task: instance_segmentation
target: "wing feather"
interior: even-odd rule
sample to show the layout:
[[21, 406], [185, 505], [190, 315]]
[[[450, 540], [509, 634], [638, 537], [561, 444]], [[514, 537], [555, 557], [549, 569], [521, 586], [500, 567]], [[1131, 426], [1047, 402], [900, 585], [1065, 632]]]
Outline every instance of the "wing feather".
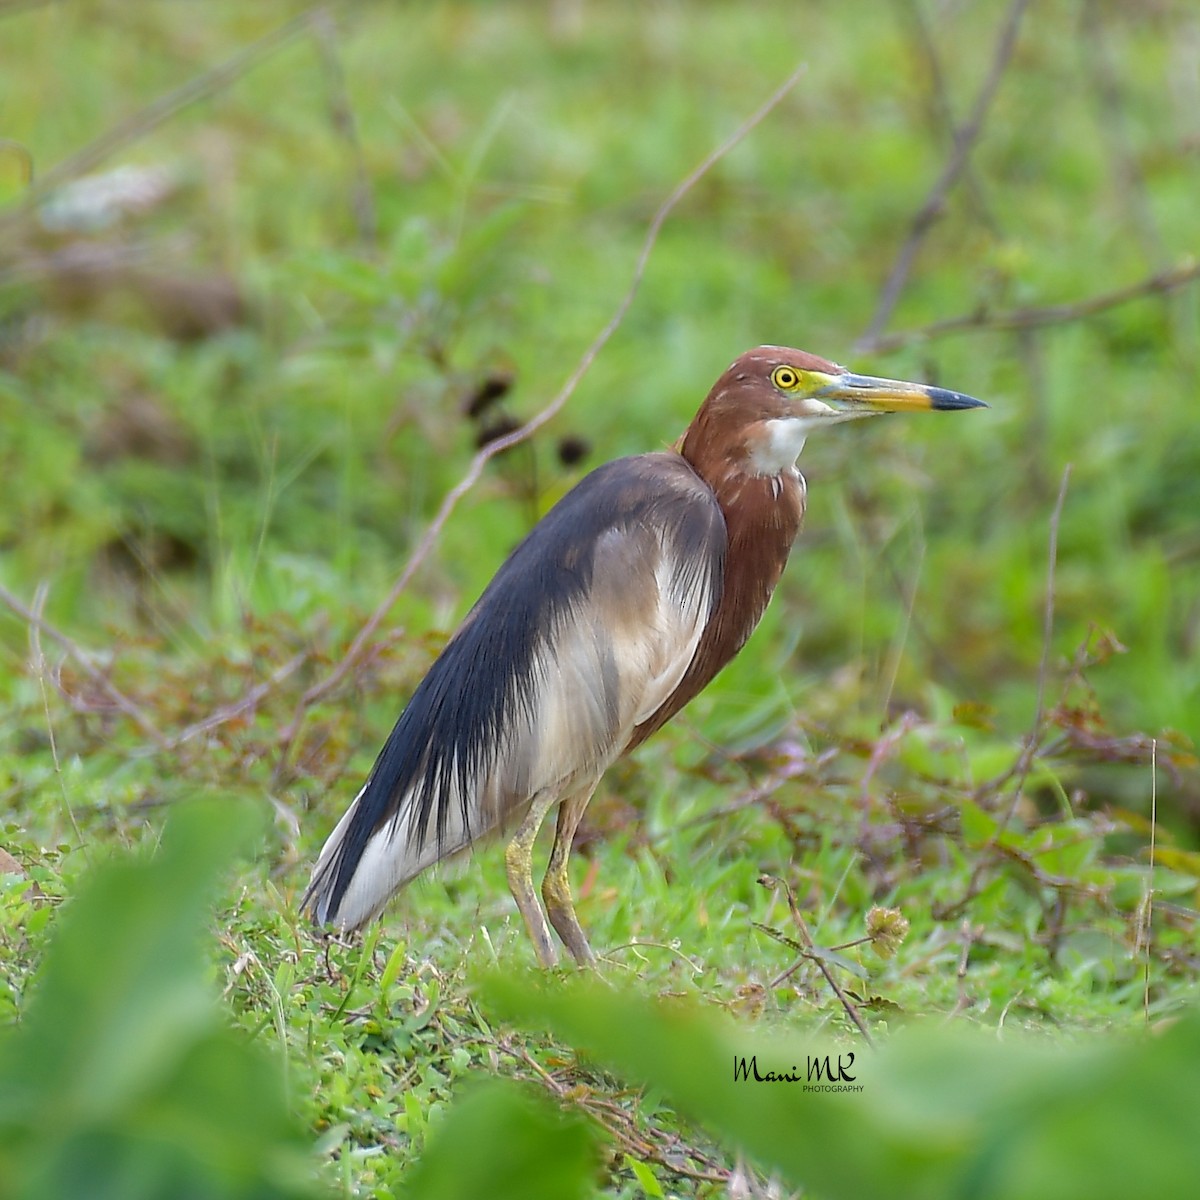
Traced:
[[321, 851], [302, 904], [320, 921], [354, 929], [376, 915], [393, 893], [425, 868], [524, 811], [534, 796], [549, 791], [563, 796], [593, 782], [626, 746], [635, 727], [659, 709], [679, 685], [722, 594], [726, 540], [724, 518], [712, 492], [680, 455], [659, 453], [618, 460], [590, 473], [555, 506], [508, 558], [417, 688], [383, 748], [366, 782]]

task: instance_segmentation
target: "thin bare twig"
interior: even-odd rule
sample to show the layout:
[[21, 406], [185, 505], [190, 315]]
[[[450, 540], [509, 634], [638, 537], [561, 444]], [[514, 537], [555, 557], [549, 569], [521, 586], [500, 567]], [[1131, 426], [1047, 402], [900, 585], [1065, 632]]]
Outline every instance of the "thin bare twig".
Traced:
[[10, 138], [0, 137], [0, 155], [6, 155], [16, 159], [20, 166], [25, 178], [24, 181], [27, 186], [31, 184], [34, 177], [35, 165], [32, 153], [24, 143]]
[[782, 84], [719, 145], [677, 184], [655, 213], [648, 228], [628, 286], [608, 321], [590, 344], [558, 393], [551, 401], [520, 428], [483, 446], [475, 455], [462, 478], [449, 491], [388, 594], [358, 632], [343, 657], [325, 677], [307, 689], [299, 701], [293, 718], [280, 734], [280, 755], [276, 778], [282, 773], [307, 709], [337, 688], [366, 653], [376, 632], [436, 544], [445, 525], [458, 504], [479, 480], [490, 459], [527, 440], [561, 412], [605, 345], [621, 325], [638, 292], [662, 227], [675, 208], [707, 173], [773, 111], [800, 79], [806, 68], [801, 63]]
[[0, 5], [0, 18], [17, 14], [43, 7], [49, 7], [52, 2], [56, 4], [57, 0], [5, 0]]
[[308, 658], [308, 653], [302, 651], [282, 664], [265, 680], [256, 685], [237, 700], [216, 710], [200, 720], [189, 725], [170, 739], [169, 746], [172, 750], [199, 735], [239, 717], [243, 714], [254, 709], [272, 690], [296, 671]]
[[[941, 61], [921, 4], [916, 0], [896, 0], [896, 6], [911, 34], [916, 51], [920, 59], [920, 72], [928, 82], [930, 118], [936, 133], [949, 139], [952, 148], [955, 135], [956, 125], [950, 103]], [[963, 169], [963, 181], [981, 219], [994, 233], [999, 231], [999, 223], [987, 202], [982, 183], [968, 160]]]
[[[876, 545], [874, 552], [887, 571], [888, 580], [898, 601], [906, 608], [906, 630], [911, 630], [928, 655], [939, 676], [961, 690], [966, 688], [962, 671], [953, 659], [944, 650], [918, 611], [910, 606], [915, 599], [915, 589], [919, 581], [920, 561], [911, 582], [906, 582], [888, 544]], [[919, 556], [923, 562], [925, 551], [924, 534], [922, 529]]]
[[1068, 463], [1064, 468], [1056, 501], [1049, 525], [1047, 578], [1043, 612], [1042, 644], [1037, 677], [1035, 715], [1012, 773], [1016, 780], [1013, 798], [992, 839], [993, 845], [1000, 838], [1013, 816], [1023, 794], [1024, 784], [1042, 740], [1046, 709], [1045, 696], [1048, 677], [1056, 600], [1056, 578], [1059, 530], [1071, 473], [1072, 465]]
[[315, 41], [327, 79], [330, 115], [335, 130], [347, 144], [353, 168], [351, 202], [360, 242], [372, 252], [378, 247], [378, 227], [374, 199], [362, 144], [350, 99], [338, 44], [336, 24], [332, 15], [326, 8], [314, 11], [311, 19]]
[[116, 124], [99, 136], [39, 175], [34, 183], [8, 213], [0, 214], [0, 234], [23, 222], [34, 205], [50, 191], [66, 182], [95, 169], [116, 151], [151, 132], [185, 108], [228, 86], [283, 46], [313, 27], [315, 21], [324, 10], [320, 7], [307, 10], [247, 45], [223, 61], [168, 92]]
[[1107, 144], [1116, 189], [1129, 217], [1127, 224], [1136, 232], [1150, 265], [1161, 270], [1166, 258], [1164, 244], [1155, 219], [1145, 178], [1128, 134], [1128, 123], [1121, 83], [1111, 55], [1102, 5], [1093, 0], [1085, 0], [1080, 15], [1079, 26], [1083, 51], [1081, 55], [1082, 67], [1096, 97], [1098, 133]]
[[1150, 295], [1168, 293], [1200, 280], [1200, 261], [1188, 260], [1121, 288], [1069, 303], [996, 312], [982, 306], [972, 312], [914, 329], [879, 335], [871, 341], [871, 350], [882, 352], [944, 336], [977, 330], [1000, 331], [1020, 331], [1075, 321]]
[[[730, 1172], [703, 1152], [654, 1127], [649, 1130], [649, 1138], [638, 1128], [636, 1120], [624, 1107], [588, 1090], [564, 1085], [548, 1071], [524, 1047], [507, 1038], [490, 1036], [481, 1040], [494, 1046], [531, 1070], [541, 1083], [560, 1104], [569, 1104], [593, 1119], [614, 1139], [623, 1151], [641, 1160], [652, 1160], [676, 1175], [695, 1180], [722, 1184], [728, 1181]], [[708, 1166], [709, 1170], [698, 1170], [681, 1161], [681, 1154]], [[668, 1149], [674, 1149], [677, 1153], [667, 1154]]]
[[797, 902], [793, 888], [784, 880], [765, 874], [759, 877], [759, 883], [769, 888], [783, 891], [794, 923], [800, 935], [803, 948], [801, 952], [818, 966], [827, 983], [869, 1046], [874, 1048], [874, 1043], [867, 1027], [857, 1007], [837, 982], [827, 964], [817, 950]]
[[1024, 785], [1042, 742], [1045, 720], [1045, 698], [1051, 650], [1056, 598], [1056, 577], [1059, 530], [1071, 473], [1071, 464], [1067, 464], [1064, 469], [1056, 502], [1050, 521], [1046, 591], [1043, 612], [1042, 648], [1038, 671], [1034, 719], [1009, 777], [1015, 778], [1012, 799], [977, 859], [964, 894], [956, 903], [936, 908], [938, 920], [959, 914], [978, 893], [984, 873], [991, 860], [990, 852], [996, 850], [1024, 794]]
[[1015, 338], [1029, 398], [1025, 442], [1028, 459], [1029, 494], [1040, 506], [1047, 498], [1048, 486], [1046, 456], [1052, 440], [1048, 432], [1048, 410], [1042, 339], [1032, 330], [1016, 331]]
[[49, 690], [47, 686], [47, 663], [41, 647], [42, 614], [48, 593], [48, 586], [43, 582], [35, 593], [34, 606], [28, 632], [31, 654], [35, 671], [38, 679], [51, 754], [63, 804], [77, 841], [90, 861], [90, 848], [83, 838], [63, 775], [49, 700]]
[[910, 272], [918, 250], [927, 233], [942, 212], [947, 195], [962, 174], [982, 130], [984, 120], [1015, 47], [1017, 32], [1028, 0], [1012, 0], [993, 57], [990, 69], [967, 120], [956, 132], [950, 155], [927, 197], [912, 219], [909, 233], [896, 258], [868, 327], [855, 346], [859, 352], [878, 349], [878, 337], [889, 320]]
[[26, 606], [12, 593], [0, 584], [0, 600], [23, 619], [30, 628], [46, 635], [59, 644], [86, 675], [112, 702], [114, 706], [127, 715], [160, 750], [170, 749], [170, 742], [154, 724], [141, 708], [115, 687], [103, 671], [96, 666], [88, 652], [42, 617], [39, 604], [33, 609]]
[[[918, 542], [911, 573], [911, 581], [908, 587], [899, 589], [903, 613], [901, 629], [889, 649], [882, 673], [887, 680], [880, 707], [883, 713], [889, 713], [909, 634], [913, 627], [913, 619], [926, 549], [924, 535], [919, 522], [918, 508]], [[894, 565], [888, 562], [888, 569], [895, 575]]]
[[909, 733], [921, 724], [914, 712], [906, 711], [889, 731], [882, 734], [874, 744], [867, 766], [860, 782], [860, 803], [865, 817], [869, 813], [871, 805], [870, 785], [875, 775], [898, 745]]
[[130, 274], [139, 266], [153, 259], [160, 265], [169, 257], [181, 257], [192, 245], [192, 239], [186, 235], [167, 238], [112, 241], [101, 244], [80, 241], [45, 254], [32, 253], [10, 259], [5, 270], [0, 270], [0, 288], [48, 279], [77, 278], [86, 280], [110, 278], [115, 275]]
[[92, 654], [44, 618], [45, 588], [40, 588], [33, 608], [26, 605], [0, 584], [0, 600], [27, 624], [35, 651], [35, 667], [41, 679], [50, 674], [59, 690], [65, 693], [60, 680], [46, 668], [45, 661], [38, 635], [44, 635], [56, 642], [87, 677], [108, 699], [114, 707], [129, 717], [160, 752], [171, 752], [197, 736], [237, 718], [256, 707], [271, 692], [303, 665], [309, 655], [301, 652], [276, 668], [268, 678], [253, 687], [237, 700], [223, 706], [171, 736], [165, 735], [153, 722], [143, 708], [118, 689], [103, 670], [96, 665]]
[[959, 930], [963, 939], [956, 971], [957, 998], [954, 1008], [947, 1018], [947, 1022], [971, 1007], [972, 1002], [966, 988], [966, 983], [971, 949], [978, 939], [980, 931], [971, 925], [970, 920], [964, 919]]
[[1157, 738], [1151, 742], [1151, 820], [1148, 879], [1143, 906], [1144, 912], [1139, 914], [1138, 936], [1144, 942], [1143, 984], [1143, 1012], [1146, 1025], [1150, 1025], [1150, 974], [1152, 939], [1152, 919], [1157, 819]]
[[[1047, 580], [1043, 611], [1042, 645], [1037, 680], [1035, 718], [1027, 740], [1028, 744], [1035, 745], [1040, 737], [1045, 714], [1045, 697], [1056, 601], [1056, 578], [1059, 530], [1071, 473], [1072, 466], [1069, 462], [1064, 468], [1056, 501], [1050, 521], [1048, 545]], [[1019, 777], [1018, 792], [1024, 781], [1023, 774]]]

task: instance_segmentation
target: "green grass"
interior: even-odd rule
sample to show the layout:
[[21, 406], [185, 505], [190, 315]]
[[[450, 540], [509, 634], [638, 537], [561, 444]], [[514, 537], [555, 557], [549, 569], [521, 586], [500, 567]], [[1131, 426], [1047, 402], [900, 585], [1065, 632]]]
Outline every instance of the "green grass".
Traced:
[[[1200, 780], [1190, 739], [1200, 725], [1197, 374], [1200, 337], [1195, 286], [1024, 335], [985, 330], [855, 355], [891, 265], [946, 156], [950, 136], [931, 116], [930, 72], [899, 5], [856, 20], [847, 6], [630, 4], [532, 6], [459, 2], [345, 9], [332, 45], [359, 133], [357, 150], [329, 115], [339, 88], [315, 37], [303, 34], [107, 161], [170, 168], [179, 186], [153, 211], [99, 231], [68, 236], [17, 220], [0, 228], [0, 584], [91, 654], [92, 671], [15, 611], [0, 610], [0, 841], [27, 876], [2, 875], [0, 1020], [23, 1027], [51, 941], [90, 871], [158, 843], [167, 812], [200, 795], [261, 810], [269, 831], [221, 889], [207, 962], [226, 1017], [283, 1063], [289, 1105], [335, 1195], [389, 1195], [447, 1120], [489, 1127], [487, 1098], [455, 1119], [454, 1107], [484, 1073], [526, 1082], [608, 1139], [590, 1169], [569, 1124], [544, 1132], [604, 1195], [720, 1194], [739, 1126], [693, 1125], [663, 1076], [648, 1091], [602, 1069], [548, 1018], [505, 1019], [479, 976], [533, 962], [506, 888], [499, 846], [407, 891], [364, 945], [321, 947], [294, 912], [308, 867], [417, 680], [513, 543], [591, 465], [672, 442], [727, 362], [757, 342], [793, 343], [876, 374], [930, 378], [989, 400], [989, 413], [837, 429], [806, 448], [807, 525], [768, 616], [741, 658], [668, 729], [611, 771], [592, 804], [574, 862], [580, 914], [614, 981], [733, 1013], [743, 1028], [861, 1048], [859, 1033], [812, 960], [784, 980], [800, 932], [764, 873], [791, 883], [818, 947], [856, 941], [872, 904], [901, 909], [912, 928], [892, 959], [855, 946], [836, 969], [877, 1038], [930, 1021], [1075, 1044], [1171, 1020], [1195, 999]], [[1178, 3], [1092, 6], [1104, 42], [1080, 41], [1078, 12], [1033, 6], [962, 183], [925, 240], [889, 327], [897, 331], [973, 311], [1068, 303], [1126, 285], [1196, 253], [1191, 10]], [[0, 135], [29, 150], [38, 177], [95, 136], [301, 10], [297, 7], [93, 3], [1, 13]], [[480, 431], [463, 402], [489, 373], [515, 378], [496, 415], [528, 418], [552, 397], [620, 299], [657, 203], [803, 59], [808, 72], [780, 107], [689, 194], [663, 230], [636, 303], [559, 418], [488, 471], [455, 512], [368, 658], [284, 740], [304, 690], [326, 676], [391, 585], [447, 490], [463, 475]], [[1001, 13], [980, 5], [939, 10], [934, 35], [953, 112], [962, 120], [987, 69]], [[172, 305], [146, 277], [230, 282], [244, 298], [244, 318], [196, 338], [171, 336]], [[137, 270], [87, 285], [50, 267], [71, 246], [142, 248]], [[1052, 636], [1042, 638], [1052, 512], [1066, 466], [1072, 469], [1058, 533]], [[26, 186], [18, 156], [0, 151], [0, 221]], [[373, 201], [375, 234], [360, 231], [353, 204], [358, 152]], [[236, 705], [236, 716], [162, 750], [183, 729]], [[566, 435], [587, 439], [587, 461], [564, 466], [557, 449]], [[1118, 117], [1101, 102], [1103, 62], [1118, 81]], [[1044, 691], [1036, 751], [1014, 775]], [[142, 724], [116, 708], [104, 680], [140, 709]]]

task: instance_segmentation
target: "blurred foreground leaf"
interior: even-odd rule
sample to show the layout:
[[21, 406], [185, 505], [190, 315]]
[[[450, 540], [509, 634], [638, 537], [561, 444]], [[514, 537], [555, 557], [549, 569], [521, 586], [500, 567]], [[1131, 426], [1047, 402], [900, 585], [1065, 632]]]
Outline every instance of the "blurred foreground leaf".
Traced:
[[[1157, 1037], [1123, 1037], [1077, 1046], [979, 1036], [942, 1027], [908, 1029], [893, 1035], [878, 1054], [829, 1045], [752, 1027], [741, 1028], [678, 1002], [666, 1005], [600, 988], [586, 980], [557, 989], [499, 977], [488, 983], [487, 992], [506, 1015], [528, 1029], [546, 1029], [602, 1062], [665, 1093], [678, 1107], [798, 1186], [828, 1197], [969, 1197], [985, 1200], [1055, 1196], [1058, 1200], [1178, 1194], [1182, 1180], [1200, 1178], [1200, 1019], [1193, 1013]], [[754, 1057], [759, 1073], [808, 1075], [808, 1060], [829, 1058], [836, 1074], [838, 1054], [859, 1091], [806, 1091], [804, 1083], [734, 1080], [734, 1061]]]
[[210, 981], [204, 945], [215, 885], [237, 852], [245, 850], [255, 826], [250, 811], [224, 804], [191, 803], [173, 812], [158, 853], [152, 859], [117, 862], [100, 867], [63, 916], [26, 1015], [0, 1042], [0, 1195], [43, 1200], [71, 1197], [276, 1198], [312, 1195], [302, 1182], [312, 1171], [285, 1105], [279, 1069], [223, 1024]]
[[428, 1149], [407, 1178], [408, 1195], [428, 1200], [489, 1196], [493, 1200], [568, 1200], [591, 1193], [594, 1156], [593, 1138], [582, 1120], [557, 1113], [546, 1103], [526, 1094], [523, 1088], [508, 1081], [492, 1081], [472, 1091], [440, 1125]]

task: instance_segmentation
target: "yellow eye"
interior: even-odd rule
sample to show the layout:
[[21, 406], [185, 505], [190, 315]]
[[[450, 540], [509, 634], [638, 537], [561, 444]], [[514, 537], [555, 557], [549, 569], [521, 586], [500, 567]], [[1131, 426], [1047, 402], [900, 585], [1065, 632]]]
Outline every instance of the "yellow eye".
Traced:
[[789, 366], [779, 366], [772, 371], [771, 379], [774, 385], [780, 389], [788, 391], [794, 390], [800, 385], [800, 378], [797, 372]]

